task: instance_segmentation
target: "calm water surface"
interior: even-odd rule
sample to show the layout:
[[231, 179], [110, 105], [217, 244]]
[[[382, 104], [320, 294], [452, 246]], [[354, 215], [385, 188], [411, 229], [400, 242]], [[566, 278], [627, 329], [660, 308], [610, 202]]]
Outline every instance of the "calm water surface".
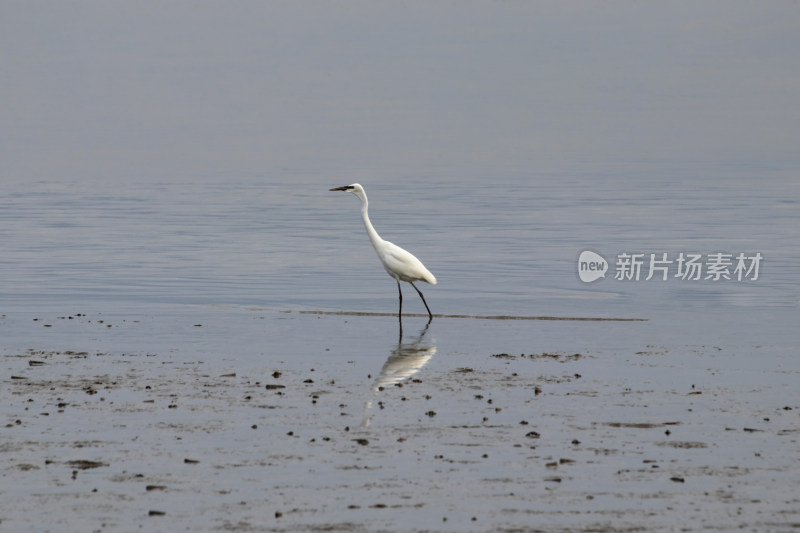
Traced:
[[[436, 287], [422, 287], [436, 313], [648, 317], [663, 310], [699, 312], [707, 308], [722, 316], [732, 307], [777, 314], [796, 311], [799, 297], [796, 269], [800, 256], [800, 184], [786, 172], [769, 169], [730, 172], [667, 170], [657, 179], [632, 172], [589, 175], [528, 175], [475, 178], [422, 177], [375, 181], [361, 180], [369, 193], [372, 221], [381, 235], [418, 255], [440, 281]], [[1, 295], [6, 311], [90, 305], [113, 309], [116, 305], [149, 304], [251, 305], [284, 310], [314, 309], [392, 312], [397, 304], [394, 283], [383, 271], [367, 239], [359, 215], [359, 202], [351, 195], [329, 192], [328, 188], [354, 180], [340, 177], [265, 176], [209, 180], [193, 183], [103, 183], [72, 185], [51, 181], [10, 184], [0, 204], [0, 239], [3, 243]], [[669, 253], [674, 260], [679, 252], [763, 254], [758, 281], [614, 281], [614, 260], [621, 253]], [[586, 248], [602, 253], [612, 264], [606, 279], [587, 285], [577, 278], [577, 255]]]
[[[531, 512], [562, 529], [593, 529], [597, 512], [616, 513], [652, 530], [711, 520], [728, 529], [794, 511], [787, 497], [797, 480], [792, 456], [796, 426], [797, 339], [798, 186], [781, 172], [703, 176], [666, 172], [656, 188], [632, 172], [568, 176], [530, 175], [458, 179], [437, 177], [367, 182], [373, 222], [381, 235], [417, 253], [440, 280], [436, 287], [420, 284], [433, 310], [441, 314], [647, 318], [642, 322], [435, 319], [427, 329], [422, 318], [406, 317], [401, 338], [395, 317], [302, 313], [310, 311], [392, 312], [397, 304], [395, 284], [382, 270], [361, 225], [357, 198], [327, 190], [354, 180], [296, 176], [208, 180], [196, 183], [101, 183], [85, 187], [46, 181], [9, 186], [0, 206], [0, 237], [3, 243], [0, 324], [6, 381], [3, 417], [14, 427], [3, 467], [8, 476], [9, 524], [26, 524], [43, 500], [57, 517], [75, 513], [76, 495], [98, 495], [79, 513], [86, 523], [144, 524], [148, 509], [167, 510], [162, 519], [197, 530], [244, 520], [267, 524], [284, 510], [280, 531], [354, 520], [376, 530], [484, 531], [498, 524], [531, 525]], [[577, 255], [587, 247], [611, 257], [620, 252], [761, 252], [764, 260], [758, 281], [615, 281], [612, 277], [586, 285], [577, 278]], [[89, 458], [106, 465], [71, 477], [68, 460]], [[578, 466], [558, 465], [564, 488], [552, 489], [553, 458], [566, 456]], [[378, 502], [413, 501], [415, 510], [362, 506], [376, 497]], [[406, 290], [408, 313], [425, 311], [412, 291]], [[169, 487], [161, 496], [144, 489], [144, 479]], [[672, 424], [677, 447], [664, 444], [666, 422]], [[736, 501], [719, 495], [732, 491], [731, 470], [737, 475]], [[286, 392], [264, 389], [264, 383], [286, 383]], [[657, 458], [661, 471], [642, 465], [643, 458]], [[529, 431], [543, 436], [530, 445]], [[200, 461], [188, 469], [184, 457]], [[686, 475], [685, 485], [669, 478]]]

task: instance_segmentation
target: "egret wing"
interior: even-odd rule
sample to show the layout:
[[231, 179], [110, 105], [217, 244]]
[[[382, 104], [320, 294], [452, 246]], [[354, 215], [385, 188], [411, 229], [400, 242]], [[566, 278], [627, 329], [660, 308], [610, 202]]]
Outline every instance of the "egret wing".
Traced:
[[388, 241], [384, 241], [385, 245], [383, 251], [379, 255], [384, 267], [391, 276], [402, 281], [410, 282], [422, 280], [432, 284], [436, 284], [436, 278], [415, 256], [406, 250]]

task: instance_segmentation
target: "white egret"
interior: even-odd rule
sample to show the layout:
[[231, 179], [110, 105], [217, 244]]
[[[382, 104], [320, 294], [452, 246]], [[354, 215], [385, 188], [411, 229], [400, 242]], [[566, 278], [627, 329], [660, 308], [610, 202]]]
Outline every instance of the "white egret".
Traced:
[[383, 266], [388, 274], [397, 281], [399, 297], [399, 305], [398, 318], [402, 316], [402, 293], [400, 281], [409, 282], [421, 298], [429, 315], [429, 323], [432, 319], [432, 314], [421, 291], [414, 285], [414, 281], [423, 281], [435, 285], [437, 281], [434, 275], [411, 253], [388, 241], [382, 239], [372, 225], [368, 215], [368, 200], [364, 189], [358, 182], [350, 185], [330, 189], [330, 191], [345, 191], [353, 194], [360, 199], [362, 207], [362, 218], [369, 238]]

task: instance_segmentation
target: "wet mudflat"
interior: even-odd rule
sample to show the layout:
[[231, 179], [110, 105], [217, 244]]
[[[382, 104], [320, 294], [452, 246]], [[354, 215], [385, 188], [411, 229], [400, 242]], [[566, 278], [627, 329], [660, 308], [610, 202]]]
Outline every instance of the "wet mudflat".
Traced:
[[440, 318], [427, 327], [419, 317], [405, 318], [402, 339], [392, 318], [289, 313], [264, 309], [188, 307], [185, 311], [8, 315], [0, 320], [6, 342], [2, 356], [0, 471], [0, 526], [7, 531], [107, 531], [140, 529], [202, 531], [521, 531], [796, 530], [800, 522], [800, 408], [797, 392], [799, 366], [782, 344], [753, 346], [647, 342], [658, 335], [658, 322], [502, 321]]

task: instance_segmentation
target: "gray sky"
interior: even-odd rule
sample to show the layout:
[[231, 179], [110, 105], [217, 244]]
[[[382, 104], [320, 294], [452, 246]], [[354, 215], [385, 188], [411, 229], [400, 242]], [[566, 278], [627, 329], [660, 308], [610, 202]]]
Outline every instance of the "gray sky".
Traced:
[[626, 161], [648, 164], [798, 164], [800, 137], [800, 2], [272, 2], [250, 1], [212, 2], [81, 2], [2, 0], [0, 4], [0, 72], [3, 96], [0, 111], [0, 173], [7, 179], [187, 179], [249, 175], [277, 176], [303, 173], [392, 175], [567, 171]]

